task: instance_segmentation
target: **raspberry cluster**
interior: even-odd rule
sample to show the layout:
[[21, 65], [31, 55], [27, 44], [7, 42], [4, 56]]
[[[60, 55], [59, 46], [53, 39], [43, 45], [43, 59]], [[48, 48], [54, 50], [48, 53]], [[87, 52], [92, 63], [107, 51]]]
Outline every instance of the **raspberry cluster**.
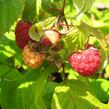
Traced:
[[[55, 30], [52, 29], [52, 28], [48, 30], [45, 30], [41, 39], [39, 42], [35, 42], [30, 39], [29, 34], [29, 30], [32, 25], [31, 23], [28, 23], [23, 20], [22, 20], [18, 21], [18, 22], [16, 26], [15, 32], [16, 40], [17, 45], [22, 49], [22, 54], [24, 62], [28, 67], [33, 68], [37, 68], [42, 65], [43, 61], [46, 59], [46, 55], [45, 53], [41, 53], [43, 48], [46, 48], [51, 47], [52, 49], [58, 46], [61, 39], [61, 36], [59, 32]], [[31, 47], [32, 43], [35, 43], [40, 46], [38, 46], [35, 48], [33, 48]], [[31, 42], [31, 44], [28, 43]]]
[[69, 57], [69, 62], [74, 69], [76, 71], [80, 74], [84, 76], [89, 76], [95, 74], [95, 72], [99, 69], [101, 61], [101, 56], [99, 50], [95, 49], [97, 48], [91, 47], [89, 48], [88, 49], [81, 52], [77, 52], [73, 54], [72, 53]]
[[[54, 61], [56, 61], [55, 58], [57, 59], [57, 54], [56, 57], [53, 55], [60, 51], [63, 47], [61, 43], [61, 36], [62, 34], [57, 30], [52, 28], [47, 30], [43, 31], [43, 35], [41, 37], [40, 41], [38, 42], [35, 41], [35, 42], [32, 41], [29, 36], [29, 30], [32, 25], [31, 23], [28, 23], [22, 20], [21, 20], [17, 23], [15, 31], [16, 38], [16, 42], [18, 46], [22, 49], [22, 54], [24, 62], [28, 67], [33, 68], [37, 68], [42, 65], [43, 61], [45, 60], [47, 56], [52, 60], [51, 57], [53, 56]], [[84, 51], [74, 53], [69, 56], [69, 62], [74, 70], [78, 72], [80, 74], [84, 76], [90, 76], [94, 74], [99, 69], [101, 62], [101, 58], [100, 51], [93, 46], [92, 45], [88, 45], [86, 50], [82, 50]], [[49, 53], [49, 55], [44, 52], [42, 54], [42, 50], [45, 50], [49, 49], [49, 48], [53, 50], [53, 51]], [[37, 45], [35, 48], [31, 46], [33, 42], [34, 43]], [[56, 53], [53, 52], [55, 51]], [[30, 42], [32, 43], [29, 43]]]

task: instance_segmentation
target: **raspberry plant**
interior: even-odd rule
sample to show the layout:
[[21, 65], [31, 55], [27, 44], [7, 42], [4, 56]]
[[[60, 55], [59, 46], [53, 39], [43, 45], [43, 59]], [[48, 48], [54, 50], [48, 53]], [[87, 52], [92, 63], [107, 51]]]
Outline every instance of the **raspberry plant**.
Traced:
[[[105, 23], [106, 17], [102, 20], [100, 19], [102, 16], [97, 13], [99, 9], [93, 8], [92, 6], [95, 2], [95, 0], [30, 0], [2, 0], [0, 4], [0, 55], [0, 107], [3, 109], [81, 109], [109, 109], [109, 102], [108, 104], [109, 96], [109, 80], [108, 70], [109, 44], [109, 37], [108, 32], [104, 32], [102, 28], [97, 25], [96, 17], [101, 22]], [[90, 19], [92, 15], [94, 18]]]

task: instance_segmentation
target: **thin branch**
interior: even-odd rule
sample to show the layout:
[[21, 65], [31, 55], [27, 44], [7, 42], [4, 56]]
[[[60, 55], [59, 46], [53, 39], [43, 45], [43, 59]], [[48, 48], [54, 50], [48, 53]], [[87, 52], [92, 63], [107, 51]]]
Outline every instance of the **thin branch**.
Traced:
[[66, 4], [66, 0], [64, 0], [63, 3], [62, 12], [64, 13], [65, 6]]
[[66, 77], [65, 70], [65, 66], [63, 62], [62, 64], [62, 68], [63, 80], [65, 80], [65, 75]]

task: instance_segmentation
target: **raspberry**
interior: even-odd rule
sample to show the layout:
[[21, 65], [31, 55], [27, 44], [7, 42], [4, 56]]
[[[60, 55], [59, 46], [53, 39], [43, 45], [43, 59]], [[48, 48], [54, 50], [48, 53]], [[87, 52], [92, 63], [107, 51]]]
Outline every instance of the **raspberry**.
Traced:
[[46, 47], [49, 47], [51, 44], [52, 47], [56, 46], [57, 43], [60, 42], [61, 37], [60, 33], [56, 32], [58, 31], [52, 30], [46, 30], [44, 33], [44, 35], [41, 41], [41, 44]]
[[23, 54], [22, 52], [24, 62], [28, 67], [33, 68], [37, 68], [42, 65], [43, 61], [45, 60], [46, 56], [44, 53], [37, 53], [34, 49], [29, 46], [31, 45], [26, 45], [23, 50]]
[[51, 45], [51, 42], [48, 37], [44, 37], [46, 38], [43, 38], [41, 42], [43, 46], [48, 47]]
[[16, 38], [16, 42], [19, 47], [23, 49], [25, 46], [26, 45], [28, 44], [29, 38], [29, 34], [28, 33], [30, 28], [32, 24], [30, 23], [26, 23], [25, 21], [21, 20], [19, 21], [18, 22], [16, 26], [15, 33]]
[[77, 52], [69, 56], [69, 62], [74, 69], [76, 71], [80, 74], [84, 76], [90, 76], [94, 74], [95, 74], [95, 73], [98, 69], [100, 67], [101, 61], [101, 56], [99, 50], [95, 49], [97, 48], [91, 47], [89, 48], [88, 49], [81, 52]]

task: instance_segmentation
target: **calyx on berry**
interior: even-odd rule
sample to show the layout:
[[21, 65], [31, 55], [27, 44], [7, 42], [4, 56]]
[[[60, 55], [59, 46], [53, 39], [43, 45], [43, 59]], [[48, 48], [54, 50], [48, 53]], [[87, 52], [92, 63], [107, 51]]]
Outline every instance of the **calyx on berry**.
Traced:
[[17, 23], [15, 30], [15, 34], [16, 38], [15, 37], [17, 45], [22, 49], [26, 46], [24, 45], [27, 45], [29, 41], [30, 37], [29, 39], [29, 33], [28, 35], [29, 30], [32, 25], [31, 23], [28, 23], [23, 20], [19, 20]]
[[53, 47], [57, 45], [57, 43], [59, 43], [61, 39], [61, 34], [57, 31], [50, 29], [49, 30], [45, 30], [44, 32], [44, 36], [42, 37], [41, 44], [46, 47], [52, 46]]
[[90, 47], [87, 49], [81, 52], [77, 52], [73, 54], [72, 53], [69, 57], [69, 62], [74, 70], [76, 71], [81, 75], [85, 76], [89, 76], [94, 75], [99, 68], [101, 63], [101, 55], [99, 50], [91, 46], [92, 47]]

